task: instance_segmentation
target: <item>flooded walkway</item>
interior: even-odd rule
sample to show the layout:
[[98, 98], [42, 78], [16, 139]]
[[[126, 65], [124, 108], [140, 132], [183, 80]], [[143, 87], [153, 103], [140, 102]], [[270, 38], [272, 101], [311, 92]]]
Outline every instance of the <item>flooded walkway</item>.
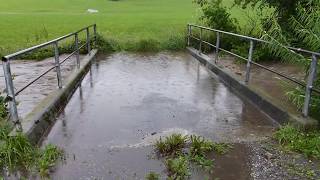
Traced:
[[[246, 157], [248, 149], [241, 144], [263, 139], [272, 133], [273, 128], [269, 119], [252, 105], [242, 100], [221, 83], [214, 75], [209, 73], [190, 56], [185, 53], [133, 54], [117, 53], [106, 57], [99, 57], [67, 105], [64, 111], [60, 115], [44, 143], [53, 143], [63, 148], [66, 153], [66, 159], [64, 163], [59, 165], [52, 175], [53, 179], [143, 179], [148, 172], [155, 171], [165, 176], [163, 163], [156, 159], [152, 158], [153, 150], [152, 143], [160, 137], [176, 132], [184, 134], [198, 134], [215, 141], [237, 143], [236, 147], [226, 159], [216, 159], [221, 163], [216, 167], [215, 178], [226, 179], [248, 179], [251, 175]], [[196, 175], [191, 179], [199, 179], [201, 175]], [[234, 169], [228, 172], [227, 168]]]
[[[34, 107], [39, 103], [49, 94], [53, 91], [58, 89], [57, 75], [54, 69], [47, 74], [42, 77], [34, 83], [19, 94], [16, 98], [19, 117], [24, 118], [27, 114], [31, 112]], [[41, 61], [27, 60], [17, 60], [11, 61], [11, 72], [13, 76], [13, 80], [14, 86], [16, 91], [20, 89], [51, 67], [55, 65], [54, 62], [55, 62], [54, 58], [47, 58]], [[71, 73], [71, 71], [75, 70], [75, 57], [72, 57], [61, 66], [62, 80], [63, 85], [66, 79]], [[5, 82], [3, 70], [1, 66], [0, 71], [0, 88], [1, 92], [5, 90]], [[65, 58], [68, 55], [60, 55], [60, 60]], [[84, 56], [80, 56], [81, 59]]]

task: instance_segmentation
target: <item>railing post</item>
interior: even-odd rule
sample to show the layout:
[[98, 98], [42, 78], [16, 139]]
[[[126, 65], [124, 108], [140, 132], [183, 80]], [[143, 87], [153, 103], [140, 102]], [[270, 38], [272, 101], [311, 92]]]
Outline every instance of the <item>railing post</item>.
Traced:
[[58, 42], [56, 42], [54, 43], [55, 59], [55, 65], [57, 74], [58, 86], [60, 88], [62, 88], [62, 79], [60, 65], [59, 59], [59, 55]]
[[191, 27], [189, 23], [187, 26], [188, 33], [187, 34], [187, 46], [190, 46], [190, 41], [191, 31]]
[[3, 65], [4, 74], [6, 85], [6, 89], [8, 100], [10, 115], [11, 120], [12, 120], [15, 125], [19, 124], [19, 120], [17, 108], [15, 97], [14, 88], [11, 71], [10, 64], [10, 60], [5, 58], [2, 59]]
[[79, 69], [80, 68], [80, 64], [79, 51], [79, 44], [78, 37], [78, 33], [76, 33], [75, 36], [75, 46], [76, 56], [76, 60], [77, 68]]
[[218, 31], [217, 33], [216, 36], [217, 34], [216, 41], [216, 46], [215, 59], [215, 63], [219, 62], [218, 61], [219, 55], [220, 41], [220, 34]]
[[89, 28], [87, 28], [86, 31], [86, 41], [87, 47], [87, 51], [89, 54], [91, 50], [90, 47], [90, 35]]
[[200, 38], [199, 49], [199, 54], [203, 53], [202, 52], [202, 28], [200, 28], [200, 35], [199, 40]]
[[248, 84], [250, 77], [251, 64], [253, 52], [253, 48], [254, 44], [253, 40], [250, 40], [250, 45], [248, 58], [246, 68], [246, 72], [245, 83]]
[[312, 61], [310, 65], [310, 70], [309, 75], [307, 81], [306, 89], [305, 94], [304, 107], [303, 105], [302, 113], [304, 117], [307, 117], [309, 113], [309, 108], [310, 104], [311, 96], [313, 85], [313, 83], [316, 77], [317, 65], [317, 59], [316, 55], [313, 54], [312, 57]]
[[93, 27], [94, 31], [94, 44], [96, 47], [97, 43], [97, 28], [95, 23]]

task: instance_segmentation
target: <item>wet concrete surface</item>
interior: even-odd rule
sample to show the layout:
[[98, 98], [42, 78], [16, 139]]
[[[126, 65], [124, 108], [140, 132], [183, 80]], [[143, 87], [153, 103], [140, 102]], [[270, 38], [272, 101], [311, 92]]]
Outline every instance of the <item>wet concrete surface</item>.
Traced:
[[[162, 162], [152, 157], [153, 151], [152, 145], [158, 138], [175, 132], [185, 134], [197, 134], [218, 142], [244, 143], [262, 140], [269, 136], [274, 128], [270, 120], [255, 107], [239, 98], [221, 83], [214, 75], [210, 74], [190, 56], [183, 52], [177, 53], [140, 54], [117, 53], [104, 57], [99, 57], [71, 99], [46, 138], [43, 144], [52, 143], [64, 149], [66, 153], [66, 160], [58, 166], [52, 175], [52, 179], [143, 179], [148, 172], [153, 171], [160, 173], [165, 177], [165, 169]], [[221, 177], [221, 179], [232, 179], [237, 176], [241, 179], [247, 179], [250, 175], [246, 147], [239, 145], [230, 155], [220, 159], [216, 157], [217, 162], [221, 162], [215, 171], [215, 177]], [[191, 179], [200, 179], [197, 176]]]
[[[297, 85], [275, 74], [260, 68], [256, 66], [252, 65], [250, 76], [250, 80], [249, 85], [255, 89], [259, 93], [264, 95], [268, 98], [273, 102], [285, 109], [289, 112], [297, 115], [301, 114], [296, 107], [288, 98], [286, 95], [287, 91], [295, 89]], [[261, 64], [273, 70], [280, 72], [298, 80], [302, 82], [305, 76], [305, 71], [302, 67], [297, 65], [272, 61], [274, 62], [262, 62]], [[245, 74], [246, 64], [238, 62], [235, 57], [227, 56], [221, 57], [218, 63], [218, 66], [226, 68], [229, 72], [237, 76], [241, 79], [245, 80]], [[215, 55], [210, 55], [213, 57]]]
[[[18, 113], [21, 118], [25, 117], [36, 105], [50, 93], [54, 90], [58, 88], [57, 75], [55, 69], [54, 69], [27, 88], [16, 97], [16, 100], [18, 104]], [[19, 90], [38, 76], [54, 65], [54, 58], [48, 58], [40, 61], [28, 60], [15, 60], [10, 62], [11, 68], [11, 72], [14, 78], [13, 80], [15, 91]], [[64, 63], [61, 67], [61, 71], [63, 80], [62, 81], [68, 77], [75, 68], [75, 57], [72, 57]], [[0, 71], [0, 89], [2, 93], [5, 89], [5, 81], [3, 72], [3, 68], [1, 66]], [[61, 55], [60, 60], [64, 59], [68, 55]]]

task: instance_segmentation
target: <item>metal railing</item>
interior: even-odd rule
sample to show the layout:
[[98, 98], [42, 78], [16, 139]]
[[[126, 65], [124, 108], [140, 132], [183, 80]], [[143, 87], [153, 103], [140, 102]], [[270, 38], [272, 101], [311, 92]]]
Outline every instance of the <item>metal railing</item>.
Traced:
[[[195, 39], [195, 40], [199, 41], [199, 47], [198, 49], [200, 54], [202, 53], [203, 45], [204, 44], [215, 48], [215, 54], [214, 63], [218, 63], [219, 55], [219, 50], [229, 54], [241, 59], [247, 61], [246, 67], [245, 78], [245, 83], [248, 84], [250, 79], [250, 75], [251, 65], [254, 65], [258, 67], [280, 76], [288, 80], [305, 88], [305, 95], [304, 104], [302, 109], [302, 113], [304, 117], [308, 117], [311, 98], [311, 93], [315, 92], [320, 94], [320, 90], [313, 87], [314, 80], [316, 79], [317, 64], [318, 58], [320, 54], [319, 52], [315, 52], [303, 49], [286, 46], [284, 47], [293, 51], [310, 55], [312, 59], [310, 66], [309, 74], [307, 79], [307, 83], [302, 82], [294, 78], [290, 77], [283, 73], [274, 70], [253, 61], [252, 59], [254, 48], [255, 43], [263, 43], [272, 44], [272, 43], [264, 40], [238, 34], [224, 31], [197, 25], [189, 24], [187, 26], [187, 46], [191, 46], [191, 39]], [[240, 38], [249, 41], [250, 45], [248, 52], [248, 57], [243, 57], [237, 54], [230, 51], [224, 49], [220, 47], [221, 41], [220, 34], [224, 34]], [[208, 31], [216, 33], [216, 43], [215, 45], [203, 39], [203, 31]], [[200, 30], [198, 38], [192, 34], [192, 28], [196, 28]]]
[[[76, 65], [79, 70], [80, 66], [80, 50], [85, 46], [87, 51], [90, 55], [91, 47], [91, 42], [96, 43], [97, 33], [96, 28], [96, 24], [94, 24], [83, 28], [75, 32], [71, 33], [65, 35], [50, 41], [16, 52], [2, 57], [2, 61], [3, 67], [6, 86], [6, 91], [7, 95], [6, 100], [8, 101], [8, 105], [10, 113], [10, 118], [16, 126], [20, 124], [15, 97], [19, 95], [23, 91], [35, 82], [48, 73], [54, 69], [56, 69], [58, 84], [58, 86], [61, 90], [62, 86], [62, 81], [61, 70], [60, 66], [74, 55], [76, 56]], [[29, 82], [20, 89], [15, 92], [11, 70], [10, 65], [10, 61], [22, 55], [23, 55], [48, 46], [53, 46], [55, 61], [55, 65], [49, 68], [31, 81]], [[74, 36], [74, 51], [70, 54], [60, 61], [59, 56], [59, 42], [66, 39], [70, 38]], [[79, 33], [83, 32], [86, 31], [86, 39], [85, 43], [79, 46]], [[93, 40], [91, 40], [90, 35], [90, 29], [93, 29]]]

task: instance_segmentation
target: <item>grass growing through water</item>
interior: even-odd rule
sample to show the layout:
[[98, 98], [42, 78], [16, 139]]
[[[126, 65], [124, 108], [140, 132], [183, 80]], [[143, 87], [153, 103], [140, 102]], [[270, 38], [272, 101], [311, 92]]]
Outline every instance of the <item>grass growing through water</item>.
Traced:
[[8, 169], [10, 173], [17, 171], [28, 172], [32, 173], [38, 171], [41, 177], [45, 177], [49, 175], [49, 169], [53, 167], [58, 159], [62, 157], [63, 153], [60, 149], [53, 145], [47, 145], [43, 150], [39, 148], [32, 145], [29, 141], [23, 134], [19, 133], [14, 136], [10, 136], [9, 133], [11, 129], [9, 126], [2, 126], [0, 130], [1, 136], [0, 159], [0, 169]]
[[160, 139], [156, 141], [155, 145], [156, 149], [160, 154], [164, 156], [171, 155], [176, 155], [179, 153], [181, 153], [181, 150], [185, 147], [188, 137], [180, 134], [172, 134], [171, 136], [165, 137], [165, 139], [160, 138]]
[[1, 95], [0, 97], [0, 169], [2, 170], [7, 169], [11, 173], [16, 171], [29, 172], [39, 172], [41, 177], [45, 177], [49, 175], [49, 169], [53, 167], [58, 159], [62, 157], [63, 153], [60, 149], [53, 145], [47, 145], [43, 150], [37, 147], [32, 145], [27, 138], [22, 133], [18, 133], [14, 136], [9, 135], [12, 129], [12, 127], [5, 121], [8, 114], [6, 110], [6, 103], [3, 101], [1, 101]]
[[307, 156], [308, 157], [313, 157], [319, 159], [320, 159], [320, 132], [318, 131], [312, 131], [306, 132], [294, 127], [294, 126], [290, 125], [286, 125], [280, 129], [275, 133], [273, 137], [276, 139], [281, 146], [288, 150], [295, 151], [303, 154]]
[[154, 172], [149, 172], [151, 173], [148, 173], [145, 177], [146, 180], [160, 180], [160, 175], [159, 174]]
[[168, 173], [168, 179], [187, 179], [191, 174], [190, 169], [190, 165], [193, 164], [200, 167], [206, 171], [211, 173], [214, 164], [213, 160], [208, 158], [208, 154], [211, 152], [215, 152], [218, 154], [223, 154], [227, 153], [230, 149], [232, 145], [221, 143], [215, 143], [200, 136], [193, 135], [189, 136], [185, 136], [180, 134], [173, 134], [164, 138], [159, 138], [154, 145], [155, 149], [161, 156], [166, 158], [164, 162]]
[[180, 180], [185, 179], [191, 175], [191, 171], [190, 173], [188, 158], [186, 156], [180, 155], [179, 156], [174, 158], [170, 158], [165, 161], [165, 163], [168, 173], [168, 179], [172, 180], [176, 180], [178, 179]]

